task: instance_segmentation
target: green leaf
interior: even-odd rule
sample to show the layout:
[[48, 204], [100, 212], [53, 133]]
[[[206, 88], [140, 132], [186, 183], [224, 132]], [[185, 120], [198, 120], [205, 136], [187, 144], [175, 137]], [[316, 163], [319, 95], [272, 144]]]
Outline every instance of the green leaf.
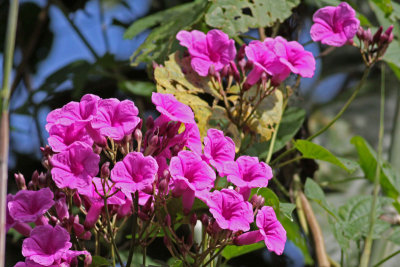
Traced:
[[398, 226], [394, 228], [390, 235], [389, 240], [398, 245], [400, 245], [400, 227]]
[[385, 16], [389, 16], [393, 11], [393, 7], [391, 1], [392, 0], [371, 0], [384, 12]]
[[308, 198], [316, 202], [332, 216], [336, 219], [337, 218], [336, 211], [332, 208], [331, 208], [326, 200], [325, 195], [323, 191], [319, 185], [313, 180], [309, 178], [307, 178], [304, 189], [304, 192], [307, 197]]
[[292, 203], [283, 203], [281, 201], [279, 205], [281, 214], [288, 218], [289, 220], [293, 221], [293, 219], [292, 215], [293, 211], [296, 207], [296, 205]]
[[147, 28], [154, 27], [146, 39], [134, 53], [131, 57], [132, 65], [137, 66], [139, 63], [144, 62], [148, 63], [153, 61], [160, 62], [164, 61], [171, 52], [179, 48], [178, 43], [176, 40], [176, 34], [183, 29], [189, 29], [194, 24], [198, 22], [202, 17], [207, 6], [207, 1], [203, 0], [197, 0], [190, 3], [180, 5], [172, 8], [149, 16], [141, 19], [132, 24], [125, 33], [124, 38], [132, 38]]
[[[356, 136], [351, 139], [351, 143], [356, 147], [358, 153], [359, 159], [359, 163], [363, 171], [366, 178], [373, 182], [375, 178], [377, 163], [376, 157], [376, 153], [368, 143], [366, 140], [359, 136]], [[384, 193], [389, 197], [395, 200], [393, 203], [394, 207], [400, 212], [400, 205], [397, 199], [400, 194], [400, 176], [391, 166], [388, 162], [384, 161], [381, 164], [380, 186], [381, 185]]]
[[303, 155], [303, 157], [311, 159], [322, 160], [331, 163], [340, 167], [344, 169], [350, 173], [354, 172], [358, 165], [353, 161], [335, 156], [329, 151], [325, 148], [321, 146], [306, 140], [296, 140], [295, 145], [296, 149], [300, 151]]
[[154, 83], [141, 81], [130, 81], [126, 80], [118, 83], [118, 87], [122, 90], [128, 93], [135, 95], [147, 97], [151, 97], [152, 93], [152, 92], [156, 91], [156, 87], [155, 87]]
[[221, 254], [222, 256], [228, 260], [232, 259], [232, 258], [240, 256], [265, 247], [265, 246], [264, 242], [260, 242], [258, 243], [247, 245], [241, 246], [229, 245], [226, 247], [224, 249]]
[[[282, 0], [278, 1], [274, 0], [255, 0], [251, 1], [243, 0], [215, 0], [205, 15], [205, 22], [210, 26], [221, 29], [229, 35], [234, 36], [238, 34], [247, 32], [250, 28], [265, 27], [274, 25], [275, 22], [282, 22], [291, 15], [291, 10], [301, 2], [298, 0]], [[251, 11], [251, 15], [245, 14], [246, 9]]]
[[94, 267], [110, 266], [111, 265], [109, 261], [106, 259], [100, 256], [95, 255], [95, 256], [92, 257], [92, 264], [89, 266]]
[[398, 40], [393, 40], [393, 41], [389, 46], [386, 52], [383, 57], [383, 60], [387, 62], [399, 80], [400, 80], [400, 42], [396, 41]]

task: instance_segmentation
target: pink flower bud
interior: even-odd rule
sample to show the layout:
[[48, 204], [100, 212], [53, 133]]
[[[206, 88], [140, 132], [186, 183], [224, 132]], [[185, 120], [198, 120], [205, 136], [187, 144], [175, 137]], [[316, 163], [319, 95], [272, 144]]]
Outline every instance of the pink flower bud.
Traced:
[[237, 83], [241, 82], [241, 79], [240, 74], [234, 61], [231, 61], [230, 64], [230, 74], [233, 75], [233, 76]]
[[151, 211], [151, 209], [153, 201], [153, 197], [151, 195], [148, 200], [147, 200], [145, 204], [142, 208], [141, 210], [145, 213], [147, 213]]
[[215, 68], [216, 67], [212, 64], [209, 69], [209, 75], [213, 77], [215, 77], [216, 73]]
[[94, 144], [93, 146], [93, 150], [96, 154], [100, 155], [98, 154], [101, 154], [102, 150], [102, 147], [96, 144]]
[[383, 28], [381, 25], [376, 32], [373, 37], [373, 43], [378, 43], [380, 39], [383, 29]]
[[20, 173], [16, 174], [14, 174], [15, 180], [19, 190], [25, 190], [27, 189], [25, 180], [24, 176]]
[[387, 30], [385, 32], [386, 35], [389, 36], [391, 35], [394, 27], [392, 24], [391, 26], [389, 26]]
[[364, 29], [361, 27], [359, 27], [356, 34], [359, 39], [362, 40], [364, 39]]
[[105, 178], [111, 177], [110, 176], [110, 172], [109, 165], [110, 167], [110, 162], [106, 162], [102, 165], [101, 170], [100, 177], [104, 179]]
[[87, 254], [84, 261], [84, 267], [87, 267], [91, 266], [92, 262], [92, 256], [89, 254]]
[[236, 58], [238, 62], [242, 60], [242, 58], [243, 60], [245, 56], [245, 52], [246, 44], [243, 44], [240, 48], [237, 55], [237, 58]]
[[168, 214], [167, 214], [164, 219], [164, 224], [168, 227], [172, 226], [171, 225], [171, 216]]
[[168, 190], [168, 183], [167, 179], [162, 179], [159, 184], [158, 187], [159, 190], [161, 194], [166, 194], [166, 193]]
[[194, 213], [193, 212], [190, 218], [190, 224], [193, 226], [195, 226], [197, 222], [197, 215]]
[[265, 200], [263, 197], [258, 195], [254, 194], [251, 199], [250, 202], [253, 206], [255, 208], [262, 208], [260, 207], [264, 206]]
[[202, 214], [200, 218], [201, 221], [204, 226], [207, 227], [209, 224], [209, 216], [206, 214]]
[[76, 191], [74, 195], [73, 194], [73, 199], [74, 205], [78, 207], [79, 209], [80, 205], [81, 207], [82, 201], [78, 193]]
[[229, 73], [229, 68], [230, 70], [229, 65], [225, 65], [227, 66], [224, 66], [221, 72], [221, 77], [226, 77]]
[[38, 184], [38, 180], [39, 174], [37, 170], [35, 170], [32, 175], [31, 180], [33, 183], [33, 184], [37, 185]]
[[140, 129], [136, 129], [134, 132], [134, 139], [139, 143], [141, 143], [142, 139], [142, 133]]
[[372, 44], [373, 38], [372, 33], [370, 28], [368, 28], [365, 32], [365, 41], [369, 42], [368, 43], [368, 44]]
[[146, 126], [147, 130], [149, 130], [153, 128], [154, 126], [154, 120], [152, 116], [149, 116], [146, 120]]
[[34, 190], [35, 189], [35, 185], [34, 185], [33, 181], [30, 181], [28, 184], [28, 190]]
[[149, 146], [154, 147], [156, 147], [158, 143], [159, 139], [157, 135], [155, 135], [151, 137], [149, 141]]

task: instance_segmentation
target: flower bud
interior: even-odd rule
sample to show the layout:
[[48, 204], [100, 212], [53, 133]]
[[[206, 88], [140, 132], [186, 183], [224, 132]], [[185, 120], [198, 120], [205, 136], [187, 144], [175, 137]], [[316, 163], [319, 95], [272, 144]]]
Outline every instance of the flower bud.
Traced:
[[89, 254], [87, 254], [84, 261], [84, 267], [87, 267], [91, 266], [92, 262], [92, 256]]
[[78, 207], [79, 209], [80, 205], [81, 207], [82, 201], [78, 193], [76, 191], [74, 195], [73, 194], [73, 199], [74, 205]]
[[391, 26], [389, 26], [387, 30], [385, 32], [386, 35], [389, 36], [391, 35], [394, 27], [392, 24]]
[[193, 212], [190, 218], [190, 224], [193, 226], [195, 226], [197, 222], [197, 215], [194, 213]]
[[96, 144], [93, 144], [93, 149], [94, 153], [98, 154], [99, 155], [100, 155], [102, 151], [102, 147]]
[[142, 131], [140, 129], [136, 129], [134, 132], [134, 139], [139, 143], [141, 143], [142, 139], [143, 135], [142, 137]]
[[34, 190], [35, 188], [35, 186], [33, 182], [31, 180], [28, 184], [28, 190]]
[[240, 83], [241, 81], [241, 79], [240, 74], [234, 61], [230, 61], [230, 75], [234, 75], [233, 76], [236, 82]]
[[164, 222], [165, 226], [170, 227], [171, 225], [171, 216], [168, 214], [167, 214], [164, 219]]
[[263, 197], [258, 195], [254, 194], [251, 199], [250, 202], [253, 206], [255, 208], [262, 208], [260, 207], [264, 206], [265, 200]]
[[154, 126], [154, 120], [152, 116], [149, 116], [146, 120], [146, 126], [147, 130], [152, 129]]
[[157, 135], [155, 135], [151, 137], [149, 141], [149, 146], [154, 147], [156, 147], [158, 143], [159, 139]]
[[202, 214], [200, 218], [201, 221], [204, 226], [207, 227], [209, 224], [209, 218], [207, 214]]
[[359, 39], [362, 40], [364, 39], [364, 29], [360, 26], [358, 29], [356, 34]]
[[230, 68], [229, 65], [225, 65], [222, 70], [221, 73], [221, 77], [226, 77], [229, 73]]
[[15, 179], [17, 186], [19, 190], [25, 190], [27, 189], [25, 180], [24, 176], [20, 173], [16, 174], [14, 174]]
[[170, 173], [168, 169], [165, 169], [163, 172], [163, 176], [161, 176], [165, 179], [169, 180], [170, 176]]
[[39, 172], [36, 170], [35, 170], [32, 175], [31, 180], [33, 183], [33, 184], [38, 185], [39, 181], [38, 182]]
[[213, 77], [215, 77], [216, 73], [214, 64], [213, 66], [212, 64], [209, 68], [209, 75]]
[[373, 43], [378, 43], [380, 39], [383, 29], [383, 28], [381, 25], [376, 32], [373, 37]]
[[145, 204], [142, 208], [141, 210], [145, 213], [147, 213], [151, 211], [151, 209], [153, 201], [153, 197], [151, 195], [148, 200], [147, 200]]
[[47, 185], [47, 179], [45, 174], [44, 173], [40, 173], [39, 177], [38, 178], [38, 183], [39, 181], [38, 185], [41, 187], [43, 187]]
[[240, 48], [239, 50], [236, 58], [238, 62], [245, 58], [245, 52], [246, 44], [243, 44]]
[[164, 235], [163, 241], [166, 247], [169, 248], [171, 247], [171, 245], [170, 241], [166, 235]]
[[368, 28], [365, 32], [365, 41], [369, 42], [368, 43], [368, 44], [372, 44], [373, 38], [372, 33], [370, 28]]
[[110, 176], [110, 172], [109, 165], [110, 167], [110, 162], [107, 162], [103, 163], [103, 164], [101, 168], [100, 177], [104, 179], [109, 177]]

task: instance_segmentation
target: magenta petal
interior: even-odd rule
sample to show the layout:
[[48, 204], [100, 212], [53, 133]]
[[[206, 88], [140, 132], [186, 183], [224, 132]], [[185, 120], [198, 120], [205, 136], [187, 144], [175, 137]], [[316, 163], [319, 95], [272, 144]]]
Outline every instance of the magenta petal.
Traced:
[[244, 233], [234, 239], [235, 246], [236, 245], [248, 245], [256, 243], [262, 240], [264, 240], [264, 236], [261, 234], [259, 230], [255, 231], [252, 231]]
[[188, 189], [182, 194], [182, 198], [183, 210], [184, 214], [188, 214], [190, 211], [193, 205], [195, 199], [195, 195], [194, 191]]
[[256, 219], [256, 223], [260, 230], [260, 233], [264, 236], [264, 241], [269, 251], [274, 251], [276, 254], [281, 255], [284, 249], [287, 237], [286, 236], [286, 232], [282, 225], [277, 219], [274, 211], [272, 207], [264, 206], [258, 213]]
[[162, 115], [166, 116], [169, 120], [176, 121], [184, 123], [195, 123], [194, 118], [194, 114], [190, 107], [180, 102], [171, 94], [152, 93], [152, 101], [156, 108]]
[[104, 204], [100, 202], [96, 202], [92, 204], [86, 216], [84, 224], [86, 229], [91, 229], [95, 224], [99, 218]]
[[9, 213], [14, 220], [22, 222], [34, 222], [52, 207], [54, 203], [53, 198], [54, 196], [52, 192], [49, 188], [43, 188], [38, 191], [22, 190], [17, 193], [12, 201], [11, 200], [8, 204]]

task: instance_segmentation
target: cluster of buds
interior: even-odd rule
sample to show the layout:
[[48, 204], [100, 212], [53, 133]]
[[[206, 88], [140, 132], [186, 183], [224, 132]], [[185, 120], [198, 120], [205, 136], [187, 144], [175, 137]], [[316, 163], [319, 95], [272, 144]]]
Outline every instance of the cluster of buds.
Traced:
[[385, 53], [389, 45], [394, 39], [393, 28], [392, 24], [387, 30], [383, 32], [383, 28], [384, 27], [380, 26], [373, 36], [370, 28], [366, 29], [366, 30], [361, 27], [360, 26], [357, 32], [357, 36], [360, 41], [360, 49], [364, 61], [367, 66], [370, 66], [381, 59]]

